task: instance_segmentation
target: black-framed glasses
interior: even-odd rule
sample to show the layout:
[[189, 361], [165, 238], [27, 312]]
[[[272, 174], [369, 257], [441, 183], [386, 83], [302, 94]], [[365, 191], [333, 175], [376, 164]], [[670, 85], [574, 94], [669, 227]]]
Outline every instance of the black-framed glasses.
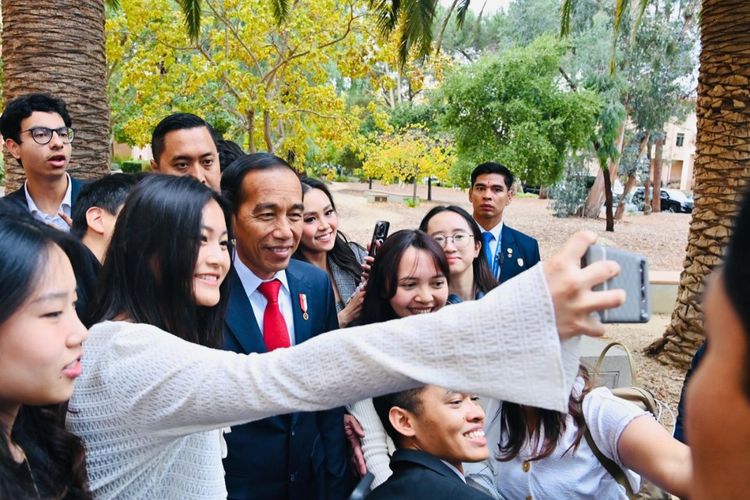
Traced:
[[473, 235], [469, 233], [465, 232], [456, 232], [451, 235], [437, 234], [432, 237], [443, 249], [447, 246], [449, 240], [452, 241], [456, 249], [462, 249], [466, 247], [469, 243], [473, 237]]
[[38, 127], [33, 127], [22, 132], [29, 132], [34, 142], [40, 145], [47, 145], [52, 139], [53, 133], [56, 133], [60, 139], [64, 144], [69, 144], [73, 141], [75, 134], [74, 129], [67, 127], [62, 127], [55, 129], [40, 126]]

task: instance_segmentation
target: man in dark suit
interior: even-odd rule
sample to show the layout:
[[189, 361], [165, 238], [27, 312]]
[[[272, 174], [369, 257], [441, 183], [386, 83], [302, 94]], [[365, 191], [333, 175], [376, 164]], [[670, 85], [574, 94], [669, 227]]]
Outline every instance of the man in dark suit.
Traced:
[[537, 240], [508, 226], [503, 222], [503, 211], [511, 203], [513, 196], [512, 188], [514, 180], [512, 172], [505, 166], [491, 161], [476, 166], [471, 175], [471, 186], [469, 190], [469, 199], [473, 206], [473, 217], [482, 230], [484, 254], [493, 273], [501, 284], [537, 264], [540, 260], [539, 246]]
[[23, 95], [9, 102], [0, 118], [0, 130], [8, 150], [24, 169], [26, 180], [21, 188], [7, 195], [7, 201], [26, 209], [37, 219], [64, 231], [69, 231], [72, 210], [82, 184], [66, 172], [72, 149], [71, 143], [74, 137], [71, 119], [62, 100], [46, 94], [35, 93]]
[[[300, 240], [302, 229], [302, 189], [298, 176], [284, 160], [266, 153], [241, 156], [222, 176], [222, 190], [233, 206], [236, 243], [235, 267], [228, 278], [232, 282], [230, 299], [225, 321], [225, 348], [242, 353], [262, 353], [301, 343], [319, 334], [338, 328], [334, 295], [326, 273], [309, 264], [290, 259]], [[224, 462], [229, 499], [344, 499], [349, 493], [347, 450], [343, 424], [343, 408], [324, 412], [297, 413], [275, 417], [235, 427], [226, 436], [228, 455]], [[305, 382], [305, 366], [299, 366], [300, 384]]]
[[488, 449], [483, 429], [484, 412], [474, 396], [432, 385], [374, 398], [373, 402], [378, 415], [397, 448], [390, 463], [393, 474], [389, 479], [374, 490], [367, 498], [374, 500], [386, 499], [483, 500], [490, 498], [484, 493], [467, 485], [463, 473], [463, 462], [477, 462], [488, 458]]

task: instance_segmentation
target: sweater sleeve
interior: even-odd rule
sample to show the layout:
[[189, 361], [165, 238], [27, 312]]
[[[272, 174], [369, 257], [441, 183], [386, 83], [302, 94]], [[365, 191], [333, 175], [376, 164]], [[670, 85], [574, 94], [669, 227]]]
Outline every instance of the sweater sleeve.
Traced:
[[394, 447], [384, 428], [371, 399], [367, 399], [355, 403], [349, 407], [349, 412], [359, 421], [365, 434], [362, 440], [362, 449], [367, 469], [375, 476], [371, 486], [372, 490], [387, 480], [392, 474], [390, 467], [390, 457], [389, 453]]
[[577, 367], [576, 344], [565, 342], [562, 350], [555, 326], [554, 310], [540, 265], [479, 299], [445, 308], [435, 313], [326, 333], [292, 348], [247, 355], [212, 349], [187, 342], [150, 325], [128, 325], [127, 331], [107, 337], [98, 356], [97, 383], [105, 385], [120, 415], [144, 429], [164, 435], [179, 435], [230, 426], [285, 413], [320, 410], [429, 383], [532, 406], [564, 411]]

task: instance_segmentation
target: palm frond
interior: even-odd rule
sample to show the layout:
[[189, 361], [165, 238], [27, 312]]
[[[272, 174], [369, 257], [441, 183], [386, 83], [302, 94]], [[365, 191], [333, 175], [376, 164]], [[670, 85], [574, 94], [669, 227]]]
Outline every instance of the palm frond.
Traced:
[[401, 8], [401, 4], [400, 0], [370, 0], [370, 9], [375, 13], [377, 17], [376, 26], [379, 32], [383, 36], [387, 36], [394, 31], [398, 24], [398, 21]]
[[457, 6], [456, 15], [456, 24], [460, 31], [463, 27], [465, 20], [470, 4], [471, 0], [461, 0]]
[[430, 51], [432, 40], [432, 27], [434, 20], [437, 0], [406, 0], [401, 5], [402, 11], [400, 15], [402, 20], [399, 44], [399, 60], [402, 65], [407, 61], [409, 54], [412, 50], [416, 50], [416, 55], [420, 57], [426, 56]]
[[630, 35], [630, 44], [632, 47], [635, 43], [637, 31], [639, 27], [644, 14], [650, 0], [639, 0], [639, 4], [637, 13], [633, 23]]
[[185, 27], [189, 37], [193, 42], [197, 42], [199, 38], [201, 19], [201, 0], [179, 0], [179, 4], [183, 12]]
[[272, 7], [274, 18], [277, 24], [281, 25], [286, 19], [288, 15], [288, 11], [289, 7], [288, 0], [271, 0]]
[[562, 38], [566, 37], [570, 35], [570, 26], [572, 14], [572, 11], [574, 0], [563, 0], [561, 4], [560, 14], [561, 20], [560, 37]]
[[120, 0], [105, 0], [105, 5], [106, 7], [114, 10], [118, 10], [120, 7]]

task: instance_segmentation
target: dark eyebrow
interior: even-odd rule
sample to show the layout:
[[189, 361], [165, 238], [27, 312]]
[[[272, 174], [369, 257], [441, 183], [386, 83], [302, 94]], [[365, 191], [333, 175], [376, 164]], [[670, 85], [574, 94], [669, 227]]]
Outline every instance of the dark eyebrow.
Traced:
[[66, 298], [69, 294], [65, 292], [54, 292], [52, 293], [46, 294], [39, 297], [32, 301], [32, 303], [36, 303], [44, 301], [53, 300], [57, 300]]
[[276, 210], [278, 207], [278, 205], [274, 203], [260, 203], [254, 207], [253, 212], [255, 213], [267, 210]]
[[302, 211], [304, 210], [304, 206], [303, 203], [296, 203], [298, 204], [294, 204], [291, 208], [293, 210], [298, 210]]
[[[215, 232], [214, 231], [214, 229], [208, 226], [204, 225], [202, 225], [201, 228], [211, 233]], [[221, 232], [221, 236], [226, 235], [228, 234], [228, 230], [225, 229], [225, 230]]]

